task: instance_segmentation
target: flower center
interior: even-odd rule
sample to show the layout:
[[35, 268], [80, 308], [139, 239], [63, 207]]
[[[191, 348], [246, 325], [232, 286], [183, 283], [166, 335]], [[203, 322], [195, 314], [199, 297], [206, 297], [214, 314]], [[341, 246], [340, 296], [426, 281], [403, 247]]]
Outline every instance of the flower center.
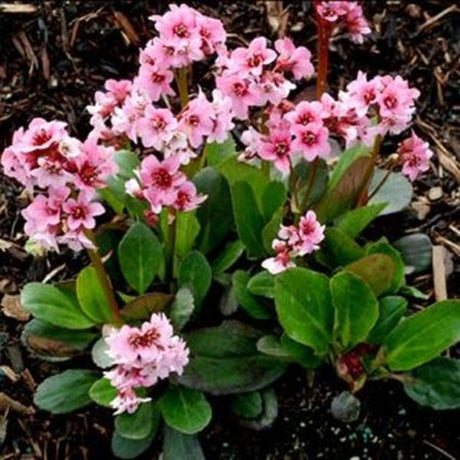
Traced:
[[285, 156], [288, 152], [289, 151], [289, 147], [287, 143], [285, 141], [281, 141], [277, 143], [275, 147], [275, 152], [277, 156], [281, 157]]
[[72, 211], [72, 217], [76, 219], [82, 219], [84, 216], [85, 218], [85, 208], [81, 206], [76, 206]]
[[396, 97], [392, 96], [388, 96], [384, 99], [384, 103], [386, 107], [390, 109], [394, 109], [395, 108], [397, 104], [397, 101]]
[[263, 61], [263, 57], [260, 53], [256, 53], [247, 58], [247, 65], [250, 67], [258, 67]]
[[309, 146], [311, 146], [316, 142], [317, 138], [316, 134], [313, 133], [309, 131], [302, 133], [302, 139], [303, 143]]
[[174, 26], [173, 29], [174, 34], [178, 36], [180, 38], [184, 38], [188, 36], [188, 30], [186, 26], [183, 24], [181, 23]]
[[164, 130], [165, 126], [166, 128], [166, 123], [164, 119], [160, 117], [157, 117], [152, 120], [153, 124], [153, 127], [157, 130]]
[[162, 83], [165, 80], [165, 76], [161, 74], [157, 73], [153, 73], [151, 77], [151, 81], [156, 84]]
[[152, 174], [152, 179], [155, 185], [159, 187], [160, 188], [167, 189], [171, 187], [172, 183], [172, 178], [170, 174], [164, 169], [159, 169]]
[[246, 86], [242, 83], [241, 82], [237, 82], [233, 84], [233, 91], [236, 96], [240, 97], [244, 96], [247, 92], [247, 90]]
[[135, 334], [130, 337], [129, 340], [130, 345], [135, 348], [142, 348], [149, 347], [155, 344], [158, 339], [159, 339], [160, 335], [156, 329], [152, 329], [142, 334]]
[[44, 144], [50, 140], [52, 136], [43, 129], [42, 128], [39, 132], [35, 133], [32, 140], [33, 144], [34, 145], [39, 146]]
[[80, 178], [84, 184], [88, 185], [92, 185], [96, 181], [97, 175], [97, 168], [92, 165], [88, 163], [84, 163], [79, 173]]

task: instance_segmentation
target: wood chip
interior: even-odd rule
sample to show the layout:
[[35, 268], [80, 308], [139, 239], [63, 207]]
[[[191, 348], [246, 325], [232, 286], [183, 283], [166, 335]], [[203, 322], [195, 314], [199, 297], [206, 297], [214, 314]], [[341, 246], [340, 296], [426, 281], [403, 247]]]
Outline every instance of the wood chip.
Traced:
[[8, 366], [0, 366], [0, 369], [3, 374], [11, 381], [14, 383], [18, 381], [19, 380], [19, 376]]
[[4, 315], [8, 317], [13, 318], [19, 321], [26, 322], [30, 319], [30, 313], [24, 310], [21, 304], [20, 299], [20, 295], [4, 295], [3, 300], [2, 298], [1, 304], [2, 310]]
[[429, 193], [428, 191], [428, 196], [431, 201], [436, 201], [442, 198], [443, 194], [443, 191], [441, 187], [437, 186], [438, 187], [434, 187], [430, 188]]
[[448, 299], [447, 298], [446, 269], [444, 258], [445, 254], [444, 246], [438, 245], [433, 246], [432, 257], [432, 262], [434, 283], [434, 287], [435, 297], [437, 301], [444, 300]]
[[0, 3], [0, 13], [19, 14], [29, 14], [36, 13], [38, 9], [36, 5], [31, 4], [9, 3]]
[[141, 42], [139, 35], [136, 32], [130, 21], [128, 19], [122, 12], [114, 10], [113, 12], [116, 22], [126, 35], [130, 42], [138, 46]]
[[28, 407], [13, 399], [4, 393], [0, 391], [0, 411], [11, 410], [20, 414], [31, 415], [35, 413], [35, 409], [32, 407]]

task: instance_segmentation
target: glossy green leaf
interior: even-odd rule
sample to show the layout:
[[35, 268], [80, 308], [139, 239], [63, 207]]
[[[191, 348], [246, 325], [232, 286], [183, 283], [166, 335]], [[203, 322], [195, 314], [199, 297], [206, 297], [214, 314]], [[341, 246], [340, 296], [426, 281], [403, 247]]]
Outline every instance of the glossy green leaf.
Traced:
[[164, 429], [162, 460], [205, 460], [203, 452], [197, 436], [195, 435], [186, 435], [166, 425]]
[[248, 284], [250, 279], [250, 275], [246, 271], [238, 270], [233, 275], [232, 279], [237, 301], [246, 312], [251, 316], [257, 319], [268, 319], [274, 315], [263, 299], [252, 294], [248, 289]]
[[278, 181], [272, 181], [267, 184], [262, 197], [262, 212], [266, 221], [269, 221], [277, 210], [283, 207], [286, 201], [287, 196], [287, 192], [284, 184]]
[[262, 230], [262, 244], [267, 254], [271, 254], [274, 253], [272, 246], [273, 240], [276, 238], [281, 226], [285, 212], [284, 208], [279, 208], [273, 215], [271, 219], [265, 224]]
[[233, 215], [229, 211], [232, 206], [230, 191], [227, 181], [223, 175], [213, 168], [208, 167], [199, 172], [194, 179], [197, 188], [200, 193], [207, 195], [206, 201], [198, 208], [196, 212], [201, 228], [197, 241], [197, 246], [200, 251], [207, 253], [219, 247], [225, 240], [233, 226]]
[[357, 243], [343, 232], [337, 228], [328, 228], [325, 233], [325, 239], [322, 245], [322, 249], [318, 256], [320, 262], [324, 262], [331, 267], [343, 266], [361, 259], [365, 253], [363, 248]]
[[147, 225], [140, 223], [136, 223], [127, 232], [120, 243], [118, 250], [118, 256], [121, 270], [126, 280], [130, 286], [140, 294], [144, 293], [152, 282], [160, 267], [163, 255], [162, 247], [158, 239], [152, 231]]
[[113, 320], [112, 313], [110, 306], [96, 272], [96, 270], [91, 266], [86, 267], [78, 274], [76, 282], [76, 293], [81, 308], [85, 314], [97, 324], [104, 323], [109, 323]]
[[278, 415], [278, 403], [277, 399], [276, 394], [273, 388], [267, 388], [261, 392], [262, 402], [262, 412], [257, 418], [253, 419], [244, 419], [240, 420], [240, 424], [245, 427], [255, 430], [260, 430], [265, 429], [271, 426], [276, 419]]
[[430, 269], [432, 262], [432, 244], [430, 238], [425, 234], [420, 233], [418, 234], [413, 234], [402, 237], [393, 243], [393, 247], [400, 252], [405, 264], [411, 269], [411, 273], [420, 273]]
[[405, 284], [405, 265], [403, 261], [399, 252], [389, 244], [386, 238], [381, 238], [380, 240], [366, 247], [366, 252], [368, 255], [377, 254], [385, 254], [391, 257], [393, 261], [394, 265], [394, 271], [392, 279], [389, 288], [383, 292], [390, 294], [394, 294], [398, 292], [401, 287]]
[[346, 266], [343, 270], [356, 274], [368, 283], [371, 287], [375, 295], [378, 297], [383, 293], [388, 291], [392, 284], [395, 272], [395, 265], [392, 257], [385, 254], [375, 254], [366, 256], [361, 259]]
[[94, 344], [91, 351], [91, 356], [93, 361], [99, 368], [103, 369], [107, 369], [115, 364], [113, 359], [108, 355], [109, 347], [106, 342], [104, 337], [100, 337]]
[[342, 271], [331, 278], [330, 285], [333, 305], [335, 309], [335, 319], [334, 332], [341, 345], [347, 349], [364, 341], [377, 320], [379, 312], [378, 306], [378, 302], [369, 285], [360, 278], [353, 274], [348, 272]]
[[272, 299], [274, 298], [274, 286], [275, 278], [272, 274], [267, 271], [263, 271], [258, 273], [249, 279], [247, 286], [249, 292], [254, 295], [265, 297]]
[[174, 296], [170, 294], [158, 292], [152, 292], [154, 293], [145, 294], [138, 297], [128, 303], [121, 309], [121, 313], [124, 318], [131, 320], [144, 320], [149, 318], [153, 313], [164, 312], [171, 304], [173, 302]]
[[440, 357], [435, 359], [424, 365], [413, 370], [408, 376], [407, 382], [404, 383], [404, 389], [407, 395], [421, 405], [430, 407], [437, 410], [451, 410], [460, 408], [460, 360], [456, 360], [444, 357]]
[[200, 252], [195, 250], [188, 253], [186, 257], [182, 261], [179, 267], [178, 276], [178, 283], [180, 287], [188, 287], [192, 292], [197, 306], [201, 305], [209, 290], [212, 280], [212, 273], [211, 268], [205, 256]]
[[385, 203], [374, 205], [370, 205], [354, 209], [346, 213], [339, 221], [336, 227], [348, 236], [353, 239], [357, 238], [368, 225], [377, 218], [386, 205]]
[[206, 145], [208, 164], [216, 167], [224, 162], [229, 159], [237, 156], [236, 145], [234, 140], [230, 134], [227, 140], [222, 143], [213, 142]]
[[[388, 205], [381, 211], [380, 215], [387, 215], [401, 211], [409, 205], [412, 199], [413, 191], [412, 185], [406, 177], [401, 173], [397, 173], [391, 172], [385, 183], [370, 200], [369, 205], [385, 203]], [[376, 169], [370, 187], [370, 194], [372, 194], [387, 172], [383, 170]]]
[[242, 255], [244, 251], [244, 246], [240, 240], [229, 242], [216, 258], [212, 261], [211, 265], [213, 276], [219, 276], [234, 265]]
[[275, 280], [275, 301], [278, 318], [287, 335], [294, 340], [311, 347], [320, 355], [325, 354], [331, 342], [334, 313], [329, 287], [329, 278], [319, 273], [301, 268], [294, 268], [286, 271], [277, 276]]
[[24, 309], [33, 315], [35, 318], [58, 327], [63, 327], [69, 329], [87, 329], [93, 326], [94, 322], [83, 313], [79, 306], [75, 295], [69, 291], [64, 292], [53, 286], [36, 282], [25, 284], [21, 294], [21, 303]]
[[115, 419], [115, 427], [117, 432], [124, 438], [138, 440], [144, 439], [149, 436], [153, 429], [158, 423], [159, 415], [155, 408], [153, 402], [147, 402], [141, 404], [135, 412], [131, 414], [126, 412], [119, 415]]
[[383, 343], [386, 362], [390, 369], [394, 371], [401, 371], [410, 370], [433, 359], [440, 353], [456, 343], [460, 340], [460, 300], [447, 300], [438, 302], [406, 319], [396, 326]]
[[110, 404], [116, 397], [118, 393], [117, 389], [111, 385], [109, 380], [105, 378], [101, 378], [93, 383], [89, 391], [89, 395], [91, 399], [99, 405], [107, 407], [111, 407]]
[[232, 400], [231, 409], [235, 414], [248, 419], [253, 419], [257, 417], [262, 414], [263, 408], [263, 402], [262, 397], [260, 392], [254, 391], [235, 395]]
[[82, 407], [86, 406], [92, 402], [89, 396], [89, 391], [94, 382], [98, 379], [99, 375], [95, 372], [83, 369], [72, 369], [48, 378], [39, 385], [34, 396], [34, 403], [41, 409], [46, 410], [54, 414], [63, 414], [71, 412]]
[[232, 185], [231, 189], [233, 210], [238, 234], [242, 242], [246, 246], [248, 257], [255, 259], [261, 258], [265, 252], [261, 237], [265, 222], [257, 204], [255, 197], [250, 185], [246, 182], [239, 181]]
[[169, 388], [160, 401], [159, 406], [166, 423], [171, 427], [180, 432], [186, 434], [195, 434], [203, 430], [210, 422], [212, 415], [212, 410], [210, 405], [202, 393], [196, 390], [191, 389], [179, 386], [175, 386]]
[[169, 317], [174, 327], [179, 330], [182, 329], [189, 320], [193, 313], [195, 308], [194, 298], [191, 290], [185, 287], [183, 287], [178, 290], [176, 294], [173, 302], [171, 306]]
[[[309, 181], [311, 177], [311, 170], [313, 163], [302, 159], [294, 168], [294, 173], [290, 175], [290, 181], [289, 188], [292, 194], [297, 189], [297, 202], [300, 203], [303, 201], [309, 185]], [[316, 171], [315, 176], [315, 180], [311, 189], [308, 200], [309, 204], [316, 203], [324, 193], [327, 187], [328, 181], [328, 169], [326, 161], [321, 159], [317, 159]]]
[[407, 309], [408, 304], [405, 298], [397, 296], [387, 296], [380, 299], [379, 306], [379, 315], [378, 320], [371, 331], [368, 338], [368, 342], [378, 344], [382, 342], [389, 333], [393, 330], [403, 317]]
[[234, 394], [257, 390], [270, 384], [282, 375], [286, 368], [286, 364], [281, 362], [277, 359], [259, 353], [256, 347], [257, 340], [262, 336], [260, 332], [242, 323], [235, 321], [225, 321], [221, 326], [201, 329], [193, 332], [187, 336], [186, 340], [191, 352], [191, 360], [178, 380], [183, 385], [213, 394]]
[[188, 211], [190, 212], [178, 212], [176, 218], [176, 229], [175, 252], [176, 257], [179, 261], [189, 253], [193, 248], [200, 232], [200, 223], [194, 212]]

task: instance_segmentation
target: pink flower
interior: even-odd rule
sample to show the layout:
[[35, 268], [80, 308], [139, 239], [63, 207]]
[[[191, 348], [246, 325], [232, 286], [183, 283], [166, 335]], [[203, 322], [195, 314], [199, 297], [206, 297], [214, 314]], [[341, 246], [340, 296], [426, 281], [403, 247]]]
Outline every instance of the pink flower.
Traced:
[[237, 74], [225, 75], [216, 78], [216, 84], [221, 93], [227, 96], [231, 99], [233, 106], [233, 111], [236, 117], [243, 120], [248, 118], [248, 110], [250, 106], [258, 105], [260, 101], [260, 90], [258, 93], [256, 85], [251, 85], [249, 80]]
[[196, 33], [196, 21], [198, 12], [184, 4], [179, 6], [172, 4], [174, 5], [170, 5], [170, 10], [161, 16], [154, 15], [148, 18], [155, 22], [155, 27], [159, 33], [162, 39], [181, 40], [188, 39]]
[[114, 149], [111, 147], [106, 147], [97, 144], [94, 139], [88, 138], [82, 145], [81, 154], [75, 158], [72, 166], [71, 171], [75, 173], [75, 185], [83, 190], [87, 189], [102, 188], [106, 185], [108, 179], [118, 172], [118, 167], [114, 160]]
[[218, 51], [220, 47], [224, 46], [227, 36], [226, 32], [221, 21], [216, 19], [199, 14], [196, 18], [196, 25], [199, 35], [202, 40], [202, 49], [204, 53], [208, 55]]
[[328, 129], [324, 127], [324, 125], [320, 123], [311, 123], [305, 126], [300, 126], [296, 125], [292, 129], [295, 138], [292, 144], [292, 149], [301, 153], [307, 161], [311, 161], [318, 157], [324, 158], [329, 154], [331, 149], [329, 141], [328, 142], [329, 133]]
[[291, 143], [291, 134], [289, 130], [280, 130], [272, 129], [267, 139], [262, 140], [258, 154], [263, 160], [272, 161], [277, 169], [284, 173], [288, 173], [290, 169]]
[[259, 95], [260, 93], [260, 99], [257, 105], [264, 105], [268, 102], [276, 106], [282, 102], [286, 98], [287, 98], [291, 90], [295, 88], [295, 85], [285, 78], [282, 73], [277, 72], [265, 71], [261, 76], [259, 81], [252, 84], [252, 86]]
[[291, 251], [291, 247], [285, 242], [280, 240], [274, 239], [272, 246], [273, 250], [276, 252], [276, 256], [267, 259], [263, 261], [261, 265], [264, 268], [272, 274], [276, 274], [280, 273], [289, 268], [295, 267], [296, 265], [292, 260], [293, 255]]
[[294, 110], [290, 111], [285, 115], [285, 119], [289, 121], [292, 125], [300, 125], [305, 126], [311, 123], [319, 124], [323, 123], [323, 119], [326, 115], [322, 103], [317, 101], [310, 102], [306, 101], [303, 101], [295, 106]]
[[174, 74], [169, 70], [156, 66], [145, 64], [140, 67], [138, 75], [134, 81], [134, 87], [138, 90], [146, 92], [153, 102], [158, 101], [162, 95], [171, 96], [175, 95], [175, 93], [171, 86], [171, 84], [174, 78]]
[[182, 211], [189, 211], [194, 209], [198, 207], [201, 203], [205, 201], [207, 197], [206, 195], [198, 195], [195, 185], [192, 182], [188, 181], [182, 184], [177, 190], [176, 201], [172, 204], [175, 209]]
[[229, 67], [232, 72], [238, 72], [249, 73], [257, 76], [262, 74], [263, 70], [263, 66], [272, 63], [276, 58], [276, 52], [268, 48], [267, 47], [267, 42], [265, 37], [259, 37], [251, 41], [247, 49], [241, 47], [234, 50], [231, 54], [229, 63]]
[[299, 242], [296, 246], [296, 250], [300, 256], [311, 253], [319, 248], [319, 244], [324, 238], [324, 234], [325, 226], [318, 223], [316, 215], [314, 211], [308, 211], [300, 220], [298, 225], [299, 237]]
[[287, 38], [279, 39], [275, 42], [275, 48], [279, 55], [276, 64], [276, 70], [283, 72], [291, 72], [296, 80], [303, 78], [310, 78], [314, 73], [314, 68], [311, 62], [311, 52], [306, 48], [301, 46], [296, 48], [291, 39]]
[[189, 102], [181, 116], [178, 126], [178, 129], [187, 134], [191, 147], [198, 148], [203, 142], [203, 138], [212, 132], [214, 125], [212, 118], [213, 107], [204, 94], [200, 91], [197, 97]]
[[[316, 3], [316, 10], [319, 15], [324, 19], [330, 22], [336, 22], [339, 18], [347, 13], [348, 9], [348, 1], [322, 1]], [[352, 3], [357, 3], [355, 2], [349, 2]]]
[[213, 98], [212, 105], [212, 114], [211, 116], [213, 123], [212, 131], [208, 134], [208, 142], [215, 142], [222, 143], [228, 138], [230, 131], [234, 128], [234, 124], [232, 121], [233, 116], [232, 103], [231, 99], [229, 97], [225, 96], [218, 90], [213, 90], [212, 94]]
[[137, 395], [132, 388], [130, 388], [125, 390], [119, 391], [117, 396], [112, 402], [111, 400], [110, 406], [115, 409], [114, 415], [118, 415], [126, 412], [130, 414], [136, 412], [140, 405], [143, 403], [151, 401], [151, 398], [142, 398]]
[[375, 103], [378, 95], [381, 90], [381, 83], [379, 77], [374, 78], [368, 82], [366, 74], [360, 71], [359, 70], [357, 79], [347, 85], [347, 92], [341, 93], [341, 98], [350, 108], [354, 108], [359, 117], [364, 117], [367, 113], [371, 105]]
[[159, 109], [149, 105], [146, 109], [143, 118], [139, 121], [138, 126], [139, 134], [145, 147], [153, 147], [158, 151], [162, 150], [165, 144], [170, 141], [177, 127], [177, 120], [169, 109]]
[[419, 177], [421, 174], [429, 169], [429, 159], [433, 156], [433, 152], [429, 148], [429, 144], [425, 142], [412, 131], [411, 136], [399, 144], [398, 149], [398, 153], [403, 164], [402, 172], [412, 181]]
[[89, 229], [93, 229], [96, 224], [95, 217], [104, 214], [105, 211], [103, 206], [99, 203], [93, 202], [94, 194], [90, 192], [84, 191], [79, 193], [78, 197], [76, 199], [70, 198], [63, 204], [63, 209], [68, 215], [67, 220], [67, 224], [70, 230], [74, 231], [82, 228]]

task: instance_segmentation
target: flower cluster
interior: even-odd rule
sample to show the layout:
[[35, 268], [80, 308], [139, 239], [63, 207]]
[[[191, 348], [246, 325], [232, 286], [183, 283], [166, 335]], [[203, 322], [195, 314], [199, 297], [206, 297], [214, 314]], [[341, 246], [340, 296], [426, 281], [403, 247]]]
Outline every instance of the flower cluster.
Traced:
[[141, 403], [149, 401], [151, 399], [139, 397], [135, 390], [141, 388], [147, 388], [156, 384], [159, 380], [167, 378], [171, 373], [181, 374], [188, 361], [189, 351], [184, 341], [174, 334], [173, 328], [164, 314], [152, 314], [150, 321], [146, 321], [139, 327], [124, 325], [119, 329], [113, 329], [105, 339], [109, 348], [107, 353], [116, 366], [113, 370], [105, 372], [105, 376], [118, 391], [117, 397], [111, 402], [111, 406], [116, 410], [115, 415], [123, 412], [134, 413]]
[[402, 171], [412, 182], [421, 175], [421, 174], [429, 169], [429, 159], [433, 156], [433, 152], [429, 148], [429, 144], [425, 142], [412, 131], [411, 136], [399, 144], [397, 152], [402, 163]]
[[290, 80], [286, 78], [285, 74], [291, 74], [295, 79], [308, 78], [313, 75], [314, 69], [311, 60], [311, 54], [306, 47], [295, 47], [292, 41], [288, 38], [280, 39], [275, 42], [275, 51], [267, 46], [267, 41], [263, 36], [253, 40], [248, 47], [239, 47], [230, 52], [220, 54], [216, 62], [218, 69], [218, 74], [216, 78], [216, 86], [221, 93], [231, 99], [234, 115], [239, 119], [244, 120], [248, 118], [250, 107], [262, 107], [269, 103], [275, 106], [279, 105], [283, 100], [287, 98], [290, 92], [295, 86]]
[[135, 171], [137, 178], [127, 182], [126, 187], [128, 192], [137, 199], [146, 200], [150, 206], [149, 212], [158, 215], [166, 205], [176, 210], [187, 211], [194, 209], [206, 199], [206, 195], [199, 195], [194, 184], [186, 178], [185, 174], [179, 170], [181, 164], [179, 155], [171, 156], [160, 162], [154, 155], [148, 155], [142, 162], [139, 170]]
[[268, 119], [266, 123], [269, 133], [263, 134], [252, 128], [243, 133], [242, 140], [247, 147], [240, 159], [250, 160], [256, 157], [273, 163], [278, 170], [285, 173], [289, 172], [291, 163], [301, 156], [309, 162], [319, 157], [326, 158], [331, 150], [330, 137], [334, 136], [344, 142], [348, 148], [359, 141], [371, 146], [377, 135], [399, 134], [409, 126], [415, 109], [414, 103], [419, 94], [418, 90], [409, 87], [408, 82], [399, 77], [378, 76], [368, 81], [365, 74], [360, 72], [357, 79], [349, 84], [345, 91], [341, 91], [337, 100], [328, 94], [324, 94], [319, 101], [302, 101], [296, 105], [284, 101], [279, 105], [268, 110]]
[[65, 123], [56, 121], [48, 122], [40, 118], [34, 118], [26, 130], [21, 128], [14, 133], [12, 145], [4, 151], [1, 161], [5, 174], [16, 179], [30, 191], [39, 190], [32, 203], [22, 212], [26, 220], [25, 233], [42, 248], [58, 250], [59, 244], [67, 245], [76, 251], [84, 247], [91, 247], [91, 243], [84, 232], [95, 227], [94, 217], [104, 213], [104, 209], [100, 203], [92, 203], [96, 196], [96, 188], [104, 187], [108, 178], [117, 172], [117, 166], [113, 159], [114, 152], [112, 148], [99, 145], [92, 139], [88, 139], [83, 143], [69, 135]]
[[314, 211], [308, 211], [305, 215], [301, 217], [298, 225], [282, 226], [278, 233], [278, 238], [273, 241], [272, 247], [276, 254], [275, 256], [267, 259], [262, 263], [262, 267], [271, 273], [276, 274], [281, 272], [296, 265], [293, 259], [304, 256], [313, 252], [319, 249], [319, 244], [324, 238], [324, 234], [325, 226], [320, 224], [317, 219]]
[[357, 2], [351, 1], [320, 1], [316, 3], [316, 12], [322, 19], [334, 25], [345, 29], [350, 35], [352, 40], [356, 43], [362, 43], [363, 41], [364, 35], [368, 35], [371, 31], [365, 18], [363, 12], [361, 5]]

